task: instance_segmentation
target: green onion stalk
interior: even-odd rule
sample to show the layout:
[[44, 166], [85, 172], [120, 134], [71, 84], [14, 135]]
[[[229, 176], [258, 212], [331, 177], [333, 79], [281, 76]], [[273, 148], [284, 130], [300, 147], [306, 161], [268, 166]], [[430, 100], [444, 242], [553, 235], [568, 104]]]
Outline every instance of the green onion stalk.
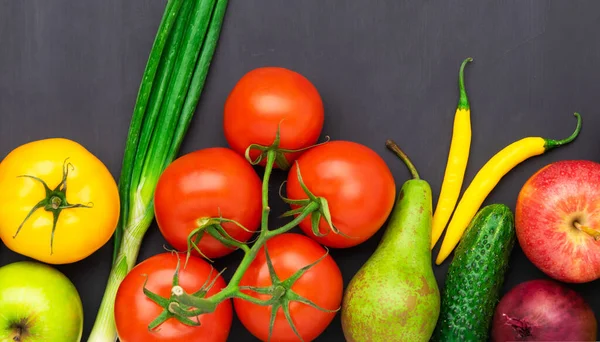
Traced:
[[139, 89], [128, 134], [119, 182], [119, 189], [121, 201], [120, 218], [114, 234], [114, 249], [112, 265], [104, 295], [97, 317], [88, 341], [94, 342], [115, 341], [117, 337], [114, 316], [114, 304], [118, 287], [129, 271], [135, 266], [143, 237], [154, 219], [153, 194], [160, 175], [169, 164], [176, 158], [197, 106], [219, 38], [228, 0], [168, 0], [147, 63]]

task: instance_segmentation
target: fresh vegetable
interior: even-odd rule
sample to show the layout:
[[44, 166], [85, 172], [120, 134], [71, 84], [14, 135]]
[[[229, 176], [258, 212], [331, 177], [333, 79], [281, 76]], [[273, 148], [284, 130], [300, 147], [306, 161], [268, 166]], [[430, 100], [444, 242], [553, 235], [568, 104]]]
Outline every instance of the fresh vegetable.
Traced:
[[88, 150], [74, 141], [62, 138], [52, 138], [30, 142], [17, 147], [6, 156], [0, 165], [0, 185], [4, 195], [0, 199], [0, 237], [7, 247], [18, 253], [49, 264], [66, 264], [82, 260], [96, 251], [108, 242], [114, 231], [119, 218], [119, 195], [115, 180], [104, 164]]
[[501, 300], [495, 310], [491, 335], [493, 341], [597, 341], [597, 321], [593, 311], [581, 296], [573, 290], [553, 280], [539, 279], [525, 282], [513, 287]]
[[[326, 203], [330, 213], [315, 212], [311, 217], [304, 220], [299, 225], [303, 232], [323, 245], [336, 248], [352, 247], [362, 243], [371, 237], [382, 227], [393, 208], [396, 193], [395, 182], [392, 174], [385, 162], [377, 153], [364, 145], [348, 141], [332, 141], [312, 148], [301, 155], [288, 174], [287, 187], [287, 197], [292, 200], [291, 207], [298, 213], [302, 212], [304, 207], [313, 202], [300, 203], [296, 202], [309, 199], [312, 195], [322, 197]], [[299, 174], [309, 193], [305, 191], [300, 181]], [[326, 218], [330, 214], [331, 222]]]
[[232, 321], [232, 306], [230, 300], [222, 301], [211, 314], [189, 316], [171, 312], [168, 307], [177, 301], [171, 293], [172, 286], [178, 286], [194, 294], [199, 298], [212, 296], [226, 286], [224, 279], [208, 262], [192, 255], [186, 262], [184, 256], [180, 256], [175, 253], [162, 253], [153, 256], [136, 265], [123, 280], [117, 292], [115, 304], [115, 318], [118, 335], [120, 342], [145, 341], [170, 341], [174, 342], [185, 341], [204, 341], [209, 342], [226, 341], [229, 334]]
[[344, 296], [341, 316], [343, 332], [347, 341], [428, 341], [433, 333], [440, 309], [440, 294], [431, 263], [431, 252], [430, 248], [432, 211], [431, 188], [427, 181], [421, 179], [417, 171], [409, 159], [392, 140], [388, 140], [386, 144], [408, 167], [413, 178], [403, 184], [386, 230], [376, 250], [349, 283]]
[[[298, 234], [286, 233], [269, 239], [245, 273], [240, 282], [240, 288], [247, 288], [243, 293], [256, 299], [264, 301], [271, 300], [273, 304], [269, 306], [258, 305], [247, 299], [234, 298], [234, 305], [236, 313], [242, 323], [254, 336], [263, 341], [298, 341], [298, 334], [305, 341], [311, 341], [321, 334], [331, 322], [341, 304], [343, 289], [343, 281], [341, 272], [334, 260], [323, 247], [306, 236]], [[277, 293], [276, 299], [271, 295], [257, 293], [248, 288], [268, 288], [272, 286], [278, 288], [279, 283], [289, 283], [289, 289]], [[286, 315], [293, 321], [296, 333], [287, 320]], [[311, 303], [318, 305], [321, 309], [314, 308]], [[293, 303], [298, 300], [302, 303]]]
[[[242, 156], [227, 148], [216, 147], [204, 149], [189, 153], [177, 159], [166, 168], [157, 183], [154, 200], [156, 220], [163, 236], [172, 246], [180, 251], [192, 250], [209, 258], [217, 258], [231, 253], [235, 248], [221, 242], [225, 234], [239, 242], [246, 242], [259, 227], [261, 214], [261, 180], [251, 166]], [[218, 231], [221, 227], [225, 231]]]
[[[304, 76], [294, 71], [280, 67], [262, 67], [253, 70], [244, 75], [237, 83], [229, 95], [225, 103], [224, 114], [224, 130], [225, 136], [231, 148], [243, 155], [251, 145], [270, 146], [279, 130], [281, 138], [279, 148], [281, 153], [277, 153], [275, 166], [284, 169], [288, 169], [291, 163], [301, 154], [301, 150], [308, 148], [316, 143], [322, 130], [324, 119], [324, 110], [322, 100], [315, 86]], [[254, 161], [265, 149], [254, 148], [249, 151], [249, 157]], [[259, 161], [259, 165], [266, 165], [266, 158]]]
[[13, 263], [0, 267], [0, 341], [23, 342], [80, 342], [82, 335], [84, 314], [81, 300], [78, 291], [69, 279], [62, 273], [56, 269], [43, 263], [28, 261], [22, 261]]
[[499, 299], [515, 240], [514, 219], [513, 212], [504, 204], [491, 204], [481, 209], [471, 222], [457, 248], [447, 274], [442, 299], [441, 312], [432, 341], [488, 341], [490, 327], [496, 305]]
[[525, 160], [533, 156], [540, 155], [552, 149], [572, 142], [579, 134], [581, 127], [581, 118], [579, 114], [575, 113], [577, 120], [577, 127], [571, 136], [562, 140], [554, 140], [538, 137], [530, 137], [524, 138], [509, 145], [495, 155], [482, 167], [466, 190], [458, 205], [448, 226], [443, 242], [436, 260], [436, 264], [439, 265], [446, 259], [461, 239], [464, 231], [489, 194], [505, 174]]
[[570, 283], [583, 283], [592, 281], [600, 278], [600, 205], [600, 164], [592, 161], [584, 160], [566, 160], [553, 163], [542, 168], [527, 180], [520, 191], [516, 205], [516, 230], [518, 241], [528, 259], [548, 276], [560, 281]]
[[432, 233], [431, 250], [439, 239], [454, 210], [461, 191], [470, 151], [471, 137], [471, 129], [470, 106], [464, 84], [464, 69], [467, 63], [472, 61], [472, 58], [467, 58], [462, 63], [459, 73], [459, 91], [460, 95], [458, 105], [455, 113], [451, 143], [447, 163], [438, 201], [434, 213], [432, 223]]
[[113, 264], [103, 299], [89, 342], [114, 341], [116, 335], [113, 312], [116, 291], [121, 281], [136, 263], [141, 242], [154, 217], [153, 206], [153, 196], [159, 177], [163, 171], [176, 157], [195, 110], [204, 85], [219, 37], [228, 1], [223, 0], [190, 1], [168, 0], [143, 76], [133, 114], [126, 145], [119, 183], [121, 202], [120, 220], [115, 233], [115, 244]]
[[[304, 263], [301, 259], [289, 261], [297, 265], [299, 270], [297, 276], [282, 280], [277, 286], [264, 286], [250, 287], [240, 284], [258, 255], [267, 242], [289, 231], [314, 212], [329, 213], [326, 200], [320, 197], [312, 196], [308, 199], [295, 202], [289, 199], [284, 199], [289, 202], [300, 203], [304, 206], [300, 212], [292, 210], [283, 215], [296, 217], [278, 228], [270, 229], [269, 224], [270, 207], [269, 202], [269, 193], [270, 177], [278, 156], [288, 153], [295, 154], [303, 151], [281, 149], [281, 140], [290, 140], [281, 131], [277, 130], [272, 142], [267, 146], [251, 141], [244, 155], [250, 164], [255, 165], [259, 164], [262, 160], [266, 160], [262, 183], [261, 214], [260, 232], [250, 248], [246, 243], [236, 240], [227, 234], [222, 234], [221, 242], [237, 247], [244, 253], [244, 257], [225, 288], [211, 296], [205, 298], [196, 296], [177, 284], [171, 290], [173, 303], [168, 306], [172, 312], [177, 312], [186, 317], [193, 317], [214, 312], [220, 303], [231, 298], [247, 301], [256, 306], [270, 307], [279, 302], [281, 311], [290, 328], [291, 332], [301, 339], [301, 334], [318, 334], [320, 328], [305, 331], [305, 323], [300, 326], [301, 332], [297, 329], [292, 315], [300, 317], [296, 312], [297, 305], [307, 305], [318, 311], [329, 312], [340, 308], [329, 309], [321, 307], [300, 295], [303, 291], [305, 280], [300, 274], [310, 273], [313, 268], [319, 269], [320, 262], [327, 266], [331, 260], [324, 252], [321, 258], [309, 264]], [[225, 221], [221, 216], [206, 218], [213, 222], [212, 227], [216, 230], [225, 231], [221, 225], [225, 222], [232, 222], [241, 228], [246, 229], [241, 223], [231, 220]], [[261, 331], [274, 332], [276, 320], [269, 320], [267, 324]], [[279, 279], [274, 268], [267, 268], [270, 279]], [[267, 296], [266, 300], [260, 299], [247, 293], [248, 291]], [[250, 158], [251, 151], [259, 151], [255, 159]], [[329, 324], [325, 318], [320, 324], [326, 326]], [[278, 324], [276, 333], [280, 333], [282, 326]], [[293, 245], [286, 245], [286, 249], [293, 250]], [[294, 296], [292, 288], [299, 290]], [[311, 242], [314, 246], [318, 246], [317, 242]], [[311, 297], [316, 292], [310, 292]], [[308, 251], [311, 249], [307, 248], [302, 250]], [[310, 239], [304, 236], [305, 241]], [[319, 284], [318, 290], [323, 286]], [[265, 258], [269, 258], [265, 252]]]

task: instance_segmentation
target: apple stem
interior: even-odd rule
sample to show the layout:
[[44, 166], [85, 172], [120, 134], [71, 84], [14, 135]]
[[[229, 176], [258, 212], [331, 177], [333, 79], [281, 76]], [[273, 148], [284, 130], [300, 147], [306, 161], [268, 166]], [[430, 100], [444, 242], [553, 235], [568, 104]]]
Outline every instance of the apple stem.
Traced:
[[21, 341], [21, 337], [23, 330], [21, 327], [17, 327], [16, 330], [16, 331], [12, 339], [12, 340], [16, 342], [20, 342]]
[[587, 226], [583, 225], [582, 225], [578, 222], [574, 222], [573, 224], [575, 227], [576, 228], [589, 235], [597, 241], [600, 240], [600, 232]]

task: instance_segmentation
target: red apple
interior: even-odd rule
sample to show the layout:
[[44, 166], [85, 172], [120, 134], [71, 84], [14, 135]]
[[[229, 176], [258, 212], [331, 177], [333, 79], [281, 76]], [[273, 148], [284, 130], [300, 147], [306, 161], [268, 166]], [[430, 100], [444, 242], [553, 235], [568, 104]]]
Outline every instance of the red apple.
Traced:
[[600, 163], [584, 160], [569, 160], [556, 162], [546, 166], [535, 173], [523, 186], [518, 197], [515, 214], [515, 222], [516, 234], [521, 248], [532, 263], [551, 278], [568, 283], [584, 283], [600, 278], [600, 215]]

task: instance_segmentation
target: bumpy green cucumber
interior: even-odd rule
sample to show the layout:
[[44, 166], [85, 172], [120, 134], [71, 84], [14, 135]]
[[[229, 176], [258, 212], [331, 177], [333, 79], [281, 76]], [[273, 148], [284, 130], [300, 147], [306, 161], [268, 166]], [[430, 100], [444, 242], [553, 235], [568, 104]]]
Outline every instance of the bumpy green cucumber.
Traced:
[[515, 241], [514, 216], [510, 209], [504, 204], [491, 204], [481, 209], [472, 220], [456, 250], [449, 268], [443, 291], [440, 316], [431, 341], [449, 342], [454, 341], [487, 341], [491, 322], [495, 308], [498, 302], [509, 260]]

